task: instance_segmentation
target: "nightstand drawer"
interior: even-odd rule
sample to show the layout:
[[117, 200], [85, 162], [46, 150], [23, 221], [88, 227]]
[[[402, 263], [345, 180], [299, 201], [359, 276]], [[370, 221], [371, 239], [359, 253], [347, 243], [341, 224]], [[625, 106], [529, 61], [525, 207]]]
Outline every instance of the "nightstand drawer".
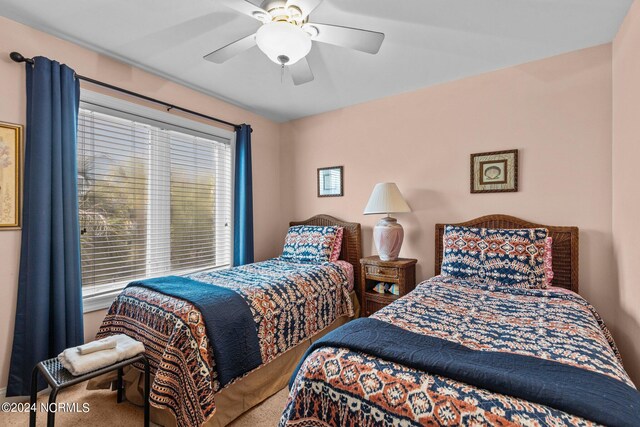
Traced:
[[385, 267], [373, 265], [365, 265], [365, 271], [366, 275], [376, 276], [381, 278], [396, 279], [399, 277], [399, 269], [396, 267]]

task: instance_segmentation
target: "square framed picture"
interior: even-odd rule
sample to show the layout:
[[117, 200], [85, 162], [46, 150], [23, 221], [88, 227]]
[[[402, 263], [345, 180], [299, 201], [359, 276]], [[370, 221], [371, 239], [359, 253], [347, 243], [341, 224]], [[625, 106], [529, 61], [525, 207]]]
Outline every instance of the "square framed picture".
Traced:
[[22, 141], [23, 129], [21, 125], [0, 122], [0, 230], [20, 229], [20, 213], [21, 169]]
[[499, 151], [471, 154], [470, 165], [470, 187], [471, 193], [518, 192], [518, 150], [507, 150], [505, 151]]
[[317, 197], [339, 197], [343, 196], [343, 166], [334, 166], [332, 167], [318, 168], [317, 173], [318, 173], [317, 184], [318, 185], [317, 192]]

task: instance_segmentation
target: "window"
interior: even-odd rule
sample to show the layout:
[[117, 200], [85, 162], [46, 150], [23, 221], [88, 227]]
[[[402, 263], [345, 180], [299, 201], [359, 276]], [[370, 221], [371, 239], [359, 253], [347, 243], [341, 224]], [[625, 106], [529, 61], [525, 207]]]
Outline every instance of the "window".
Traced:
[[[78, 135], [78, 185], [83, 291], [86, 311], [108, 306], [116, 293], [132, 280], [230, 266], [232, 244], [232, 134], [168, 114], [94, 94], [83, 98], [79, 114]], [[105, 104], [116, 105], [122, 109], [114, 109]]]

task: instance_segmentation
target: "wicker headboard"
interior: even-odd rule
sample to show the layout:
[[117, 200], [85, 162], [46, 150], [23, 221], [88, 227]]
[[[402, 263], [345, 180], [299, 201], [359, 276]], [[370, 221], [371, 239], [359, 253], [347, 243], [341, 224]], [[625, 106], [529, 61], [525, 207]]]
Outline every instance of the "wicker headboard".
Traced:
[[[449, 224], [450, 225], [484, 228], [516, 229], [521, 228], [545, 228], [549, 230], [550, 235], [553, 239], [552, 254], [553, 269], [554, 275], [552, 285], [572, 290], [577, 293], [579, 289], [579, 280], [578, 276], [579, 268], [578, 254], [579, 250], [579, 227], [567, 226], [551, 226], [532, 223], [512, 216], [496, 214], [480, 217], [463, 223]], [[435, 237], [435, 275], [440, 274], [443, 254], [443, 237], [445, 224], [436, 224]]]
[[360, 260], [362, 257], [361, 226], [359, 223], [345, 222], [328, 215], [317, 215], [303, 221], [294, 221], [290, 222], [290, 226], [302, 225], [335, 226], [339, 226], [344, 228], [343, 240], [340, 258], [352, 264], [354, 268], [354, 288], [359, 290], [360, 276]]

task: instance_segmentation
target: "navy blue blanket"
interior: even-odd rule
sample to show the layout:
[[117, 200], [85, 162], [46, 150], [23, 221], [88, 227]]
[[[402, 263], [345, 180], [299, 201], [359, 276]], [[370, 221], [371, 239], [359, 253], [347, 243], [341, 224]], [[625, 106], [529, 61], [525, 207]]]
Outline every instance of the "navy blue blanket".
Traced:
[[256, 327], [251, 310], [241, 295], [230, 289], [177, 276], [167, 276], [158, 278], [132, 282], [127, 287], [137, 286], [146, 288], [163, 294], [185, 300], [193, 304], [202, 314], [215, 359], [215, 363], [221, 387], [238, 377], [252, 370], [262, 364], [261, 355]]
[[606, 375], [553, 361], [510, 353], [473, 350], [462, 345], [434, 337], [414, 333], [376, 319], [362, 318], [353, 321], [331, 332], [311, 345], [290, 380], [289, 387], [293, 386], [296, 375], [306, 357], [316, 349], [324, 347], [344, 348], [365, 353], [415, 369], [450, 378], [477, 387], [544, 405], [605, 425], [636, 427], [640, 425], [640, 392], [626, 384]]

